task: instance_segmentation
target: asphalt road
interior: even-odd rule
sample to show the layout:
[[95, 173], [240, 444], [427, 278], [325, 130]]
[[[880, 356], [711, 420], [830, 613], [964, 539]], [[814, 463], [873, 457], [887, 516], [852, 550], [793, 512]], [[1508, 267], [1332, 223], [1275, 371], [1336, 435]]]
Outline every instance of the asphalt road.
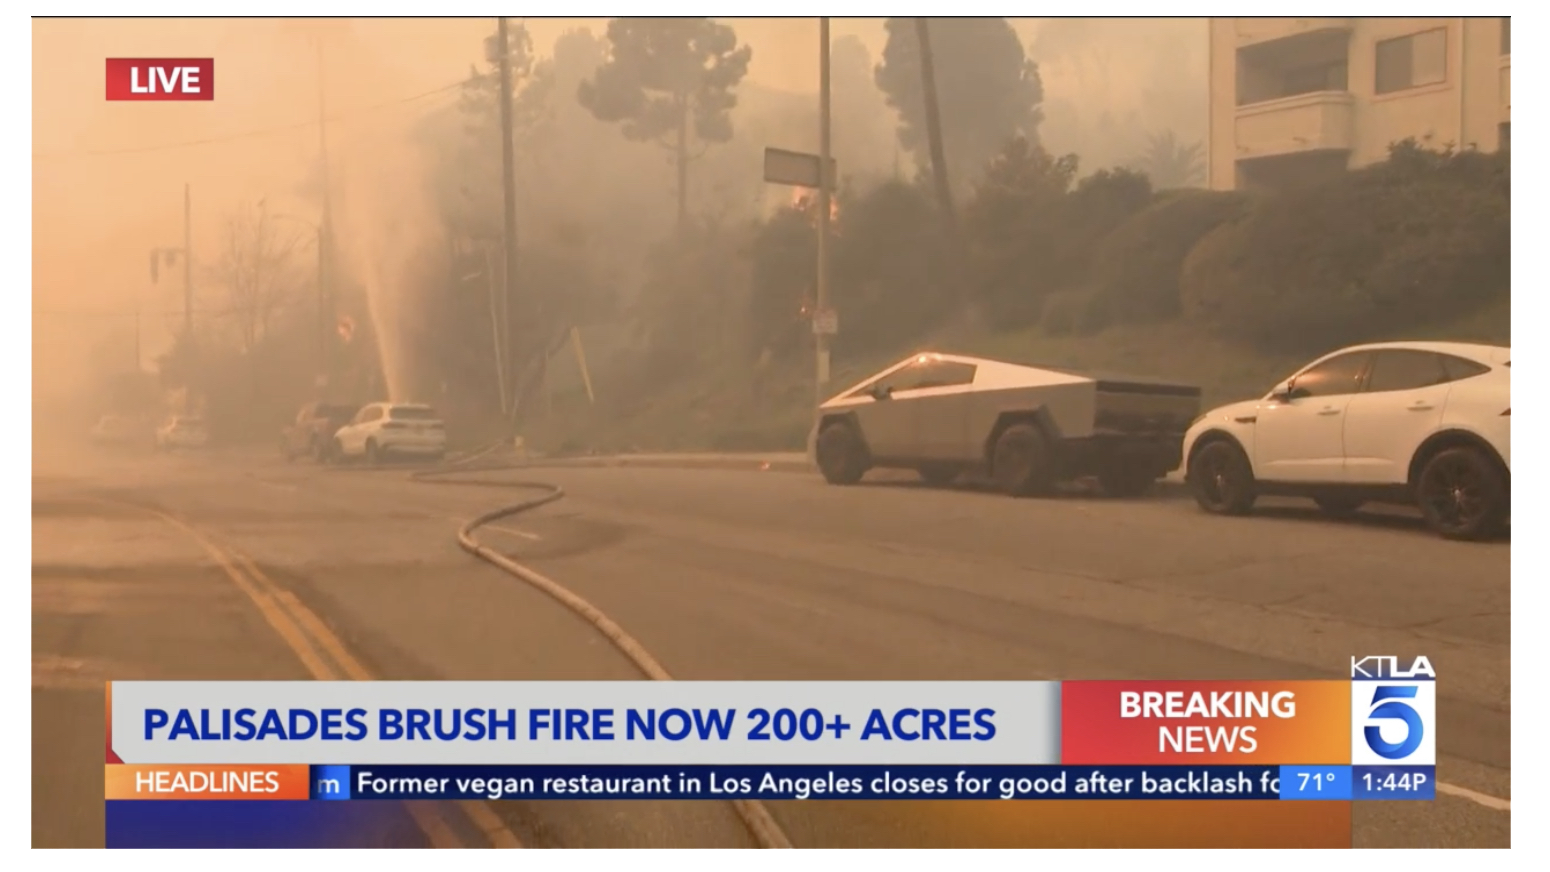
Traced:
[[[1452, 787], [1434, 803], [1362, 803], [1353, 810], [1353, 843], [1360, 847], [1507, 847], [1510, 843], [1509, 544], [1456, 544], [1431, 537], [1414, 518], [1378, 513], [1341, 524], [1289, 502], [1241, 519], [1205, 517], [1181, 498], [1011, 500], [997, 495], [892, 482], [834, 489], [812, 476], [782, 472], [577, 468], [533, 470], [519, 476], [563, 485], [567, 499], [482, 533], [482, 539], [581, 594], [630, 631], [679, 679], [1341, 678], [1352, 654], [1427, 654], [1440, 673], [1439, 778]], [[637, 679], [640, 674], [593, 629], [539, 592], [458, 550], [453, 535], [460, 523], [519, 495], [407, 481], [403, 471], [343, 472], [249, 455], [146, 457], [54, 448], [33, 458], [34, 845], [101, 844], [100, 729], [103, 678]], [[750, 838], [725, 803], [504, 803], [439, 813], [444, 829], [413, 816], [380, 836], [384, 845], [515, 840], [527, 846], [749, 846]], [[1082, 843], [1058, 814], [1040, 813], [1038, 804], [826, 803], [772, 803], [769, 808], [796, 846], [1061, 846]], [[304, 663], [283, 639], [288, 623], [325, 638], [316, 662]], [[189, 526], [103, 502], [99, 497], [156, 507]], [[256, 600], [291, 604], [279, 618], [257, 607]], [[1181, 825], [1177, 845], [1199, 838]]]

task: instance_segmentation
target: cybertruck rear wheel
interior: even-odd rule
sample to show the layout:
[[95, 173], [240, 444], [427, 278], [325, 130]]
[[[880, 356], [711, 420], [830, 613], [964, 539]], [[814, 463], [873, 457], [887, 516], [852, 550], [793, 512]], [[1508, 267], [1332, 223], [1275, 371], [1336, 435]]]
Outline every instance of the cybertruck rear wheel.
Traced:
[[852, 485], [860, 481], [867, 470], [868, 465], [865, 448], [853, 426], [844, 422], [836, 422], [825, 426], [818, 436], [815, 451], [818, 468], [827, 482], [836, 485]]
[[997, 440], [993, 451], [991, 468], [992, 478], [998, 489], [1004, 493], [1018, 497], [1045, 495], [1053, 491], [1055, 482], [1054, 465], [1048, 443], [1044, 435], [1037, 427], [1027, 424], [1014, 424], [1006, 429]]

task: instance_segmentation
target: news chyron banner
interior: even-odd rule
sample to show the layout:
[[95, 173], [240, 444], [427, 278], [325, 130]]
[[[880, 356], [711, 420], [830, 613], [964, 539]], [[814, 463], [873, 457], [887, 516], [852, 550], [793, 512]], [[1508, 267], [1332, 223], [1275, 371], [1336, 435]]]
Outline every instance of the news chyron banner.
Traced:
[[465, 807], [508, 800], [968, 801], [998, 804], [1008, 812], [975, 816], [979, 827], [1049, 828], [1049, 845], [1102, 847], [1251, 846], [1349, 847], [1349, 801], [1435, 798], [1435, 677], [1426, 658], [1353, 657], [1351, 681], [808, 682], [120, 682], [109, 684], [105, 788], [108, 847], [351, 847], [414, 843], [405, 811], [440, 801]]

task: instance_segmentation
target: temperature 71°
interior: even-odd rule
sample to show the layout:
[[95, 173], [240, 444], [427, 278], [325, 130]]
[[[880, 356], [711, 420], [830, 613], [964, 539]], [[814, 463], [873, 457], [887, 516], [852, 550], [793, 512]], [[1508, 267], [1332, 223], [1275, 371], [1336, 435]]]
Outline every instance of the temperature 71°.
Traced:
[[1308, 790], [1310, 786], [1310, 781], [1313, 789], [1317, 791], [1321, 790], [1324, 782], [1328, 782], [1333, 783], [1335, 779], [1335, 774], [1331, 772], [1320, 773], [1300, 772], [1301, 780], [1300, 792]]

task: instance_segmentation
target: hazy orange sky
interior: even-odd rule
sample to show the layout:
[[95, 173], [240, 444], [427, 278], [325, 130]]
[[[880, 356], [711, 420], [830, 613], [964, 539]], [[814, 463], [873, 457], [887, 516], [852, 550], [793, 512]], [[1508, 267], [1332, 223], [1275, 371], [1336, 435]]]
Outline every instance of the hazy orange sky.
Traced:
[[[127, 330], [131, 321], [109, 315], [143, 307], [145, 363], [165, 346], [183, 300], [179, 277], [152, 286], [146, 264], [151, 247], [181, 245], [184, 184], [193, 189], [193, 249], [203, 258], [216, 246], [223, 221], [241, 204], [265, 198], [272, 211], [310, 217], [296, 190], [314, 169], [318, 151], [316, 38], [327, 44], [323, 74], [330, 114], [345, 116], [328, 127], [333, 165], [378, 152], [383, 142], [401, 142], [406, 124], [455, 93], [394, 102], [456, 83], [483, 57], [482, 39], [494, 30], [494, 19], [33, 19], [33, 269], [35, 366], [52, 350], [62, 358], [45, 366], [64, 377], [88, 338]], [[105, 57], [214, 57], [217, 96], [213, 102], [150, 103], [104, 101]], [[817, 22], [809, 19], [728, 19], [754, 53], [748, 78], [769, 87], [806, 93], [817, 89]], [[587, 27], [601, 34], [607, 19], [524, 19], [542, 56], [567, 29]], [[883, 19], [833, 19], [832, 37], [859, 36], [877, 58], [883, 45]], [[1037, 31], [1038, 19], [1012, 19], [1026, 44]], [[1046, 72], [1046, 92], [1058, 91], [1058, 72]], [[222, 141], [172, 148], [165, 145], [207, 139]], [[241, 136], [249, 131], [289, 126], [261, 136]]]

